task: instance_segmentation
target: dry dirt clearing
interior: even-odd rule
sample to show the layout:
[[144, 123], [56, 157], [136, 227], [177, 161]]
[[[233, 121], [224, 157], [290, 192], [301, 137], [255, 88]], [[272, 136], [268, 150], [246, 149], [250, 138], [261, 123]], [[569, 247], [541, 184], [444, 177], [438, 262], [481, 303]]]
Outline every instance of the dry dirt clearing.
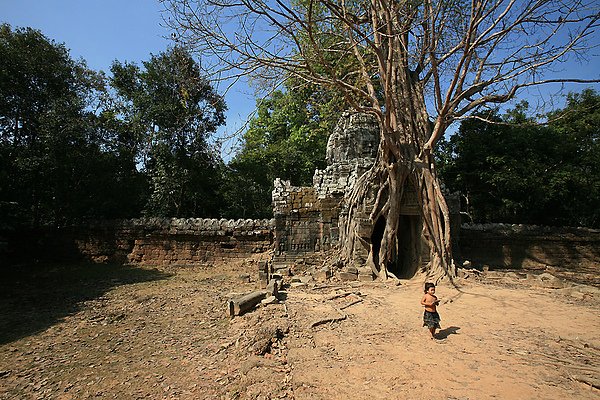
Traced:
[[287, 288], [280, 303], [263, 306], [231, 320], [225, 314], [225, 302], [232, 294], [254, 291], [257, 283], [241, 281], [240, 273], [253, 274], [257, 269], [254, 260], [245, 263], [167, 270], [113, 266], [23, 266], [5, 273], [0, 286], [0, 399], [78, 399], [101, 398], [136, 399], [451, 399], [600, 399], [600, 295], [595, 287], [578, 290], [538, 288], [523, 280], [506, 277], [459, 280], [458, 287], [443, 284], [438, 289], [442, 329], [436, 341], [430, 340], [421, 324], [422, 282], [417, 278], [410, 281], [379, 283], [308, 282]]

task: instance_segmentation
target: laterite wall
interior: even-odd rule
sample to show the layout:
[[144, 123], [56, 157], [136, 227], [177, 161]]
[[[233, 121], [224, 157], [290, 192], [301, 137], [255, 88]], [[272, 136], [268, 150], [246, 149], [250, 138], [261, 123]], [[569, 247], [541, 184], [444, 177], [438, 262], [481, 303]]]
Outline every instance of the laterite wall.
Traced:
[[30, 261], [84, 260], [95, 262], [109, 262], [157, 265], [193, 265], [217, 261], [246, 258], [252, 254], [268, 251], [272, 243], [272, 220], [250, 220], [200, 219], [196, 218], [184, 219], [176, 219], [149, 218], [128, 220], [95, 222], [84, 225], [65, 228], [52, 228], [0, 233], [0, 240], [3, 244], [0, 261], [13, 264]]
[[538, 268], [550, 266], [581, 269], [600, 269], [600, 230], [582, 228], [552, 227], [505, 224], [483, 224], [467, 225], [463, 224], [460, 231], [460, 257], [464, 260], [470, 260], [474, 266], [487, 265], [494, 267], [519, 268]]

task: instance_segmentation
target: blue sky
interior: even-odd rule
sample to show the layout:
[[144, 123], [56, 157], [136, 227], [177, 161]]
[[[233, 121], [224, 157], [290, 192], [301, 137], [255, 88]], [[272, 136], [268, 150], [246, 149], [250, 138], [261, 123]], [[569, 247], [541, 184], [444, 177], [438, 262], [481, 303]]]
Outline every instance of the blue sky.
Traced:
[[[161, 15], [162, 5], [156, 0], [0, 0], [0, 22], [7, 23], [14, 27], [29, 27], [37, 29], [49, 38], [66, 45], [74, 59], [84, 58], [91, 69], [108, 71], [114, 60], [139, 63], [150, 58], [150, 54], [157, 54], [173, 43], [169, 40], [170, 30], [164, 26]], [[218, 132], [226, 137], [240, 128], [254, 108], [255, 102], [251, 89], [241, 83], [228, 92], [225, 98], [229, 108], [227, 115], [227, 125]]]
[[[171, 44], [169, 39], [170, 31], [164, 26], [161, 15], [162, 7], [158, 0], [0, 0], [0, 22], [6, 22], [15, 27], [30, 27], [38, 29], [48, 37], [60, 43], [64, 43], [71, 51], [71, 56], [76, 59], [84, 58], [92, 69], [108, 71], [113, 60], [126, 61], [139, 63], [164, 50]], [[227, 116], [227, 125], [218, 132], [222, 136], [230, 136], [240, 128], [254, 109], [255, 101], [252, 90], [242, 82], [232, 88], [225, 96], [229, 109]], [[591, 61], [583, 64], [569, 63], [562, 65], [556, 75], [570, 74], [575, 70], [578, 77], [589, 79], [600, 79], [600, 51], [597, 47], [590, 52]], [[518, 99], [529, 97], [533, 106], [541, 96], [547, 97], [549, 93], [556, 93], [560, 88], [560, 84], [539, 89], [532, 89], [528, 94], [522, 93]], [[566, 86], [566, 90], [578, 91], [589, 85], [570, 85]], [[223, 156], [228, 159], [227, 146], [234, 142], [226, 142]], [[598, 84], [592, 86], [599, 90]]]
[[91, 68], [107, 70], [114, 59], [136, 61], [147, 59], [150, 53], [157, 53], [166, 48], [169, 42], [166, 38], [170, 32], [161, 26], [160, 5], [151, 0], [0, 0], [0, 20], [14, 26], [28, 26], [40, 30], [48, 37], [60, 43], [64, 42], [71, 51], [73, 58], [83, 57]]

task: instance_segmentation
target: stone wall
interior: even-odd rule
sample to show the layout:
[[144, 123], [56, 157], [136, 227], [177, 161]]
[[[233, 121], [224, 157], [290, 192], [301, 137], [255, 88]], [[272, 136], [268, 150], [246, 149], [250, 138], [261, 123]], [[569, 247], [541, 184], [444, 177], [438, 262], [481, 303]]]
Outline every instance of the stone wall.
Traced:
[[[151, 265], [193, 265], [248, 257], [252, 254], [268, 251], [275, 245], [276, 226], [277, 220], [159, 219], [137, 219], [121, 221], [111, 221], [61, 229], [43, 229], [0, 233], [0, 263], [4, 265], [40, 261], [60, 261], [80, 259], [97, 262], [141, 263]], [[598, 271], [600, 267], [600, 230], [580, 228], [566, 228], [500, 224], [468, 225], [461, 226], [459, 252], [454, 251], [456, 259], [460, 261], [468, 260], [476, 267], [486, 266], [512, 268], [542, 268], [552, 266], [576, 270]], [[319, 225], [323, 230], [314, 232], [299, 213], [297, 223], [290, 223], [290, 231], [297, 237], [306, 237], [306, 241], [294, 242], [288, 241], [288, 247], [281, 249], [274, 261], [292, 263], [303, 254], [312, 253], [322, 249], [312, 245], [315, 238], [325, 236], [326, 224]], [[336, 236], [329, 231], [330, 238]]]
[[13, 263], [31, 261], [53, 261], [83, 259], [94, 262], [107, 262], [155, 265], [193, 265], [225, 260], [246, 258], [252, 254], [270, 250], [273, 242], [273, 220], [181, 219], [148, 218], [117, 221], [94, 222], [84, 225], [58, 229], [40, 229], [23, 232], [4, 233], [5, 242], [4, 263]]
[[504, 224], [479, 224], [467, 225], [463, 224], [460, 233], [460, 255], [454, 254], [464, 260], [469, 260], [475, 266], [489, 265], [493, 267], [510, 268], [543, 268], [547, 266], [559, 267], [580, 270], [592, 269], [597, 271], [600, 266], [600, 230], [582, 228], [550, 227]]
[[190, 265], [208, 262], [247, 258], [252, 254], [268, 251], [271, 247], [272, 242], [273, 220], [241, 220], [191, 219], [176, 219], [158, 220], [151, 224], [142, 220], [139, 224], [143, 229], [143, 235], [137, 235], [128, 258], [129, 263]]

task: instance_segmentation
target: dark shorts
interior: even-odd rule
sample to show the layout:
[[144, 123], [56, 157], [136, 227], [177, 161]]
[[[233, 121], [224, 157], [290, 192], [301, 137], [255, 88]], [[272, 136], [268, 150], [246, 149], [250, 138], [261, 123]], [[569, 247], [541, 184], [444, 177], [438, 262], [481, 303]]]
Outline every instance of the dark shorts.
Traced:
[[440, 322], [441, 320], [439, 315], [438, 312], [434, 312], [426, 311], [424, 312], [423, 321], [423, 326], [427, 326], [430, 329], [440, 329]]

